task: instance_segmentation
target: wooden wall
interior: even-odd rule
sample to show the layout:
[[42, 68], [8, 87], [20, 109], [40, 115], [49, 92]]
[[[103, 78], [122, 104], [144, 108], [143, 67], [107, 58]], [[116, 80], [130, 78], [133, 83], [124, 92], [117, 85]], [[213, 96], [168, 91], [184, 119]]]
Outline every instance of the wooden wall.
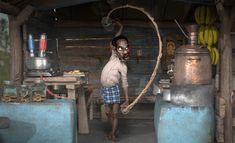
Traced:
[[[53, 39], [58, 39], [58, 48], [55, 44], [51, 44], [47, 49], [58, 52], [61, 69], [63, 71], [78, 69], [82, 71], [89, 71], [89, 83], [95, 85], [98, 89], [100, 86], [100, 77], [101, 71], [104, 66], [107, 62], [110, 56], [109, 44], [112, 38], [115, 34], [116, 29], [112, 32], [105, 31], [101, 25], [93, 26], [65, 26], [55, 27], [49, 30], [48, 38], [51, 39], [51, 43], [55, 43]], [[150, 27], [146, 26], [140, 27], [128, 26], [124, 26], [123, 34], [128, 37], [131, 47], [131, 56], [128, 62], [128, 75], [129, 89], [130, 95], [138, 95], [144, 87], [148, 81], [155, 65], [156, 59], [158, 55], [158, 40], [156, 36], [156, 32]], [[166, 35], [173, 32], [180, 32], [175, 29], [169, 29], [165, 28], [160, 30], [162, 38]], [[166, 76], [162, 70], [160, 65], [158, 72], [155, 82], [156, 83], [161, 77]], [[139, 60], [137, 57], [137, 51], [142, 51], [142, 56]], [[30, 29], [28, 32], [33, 31], [39, 33], [39, 28], [35, 28], [38, 30], [33, 30], [33, 28], [27, 28]], [[152, 85], [147, 94], [152, 95]]]

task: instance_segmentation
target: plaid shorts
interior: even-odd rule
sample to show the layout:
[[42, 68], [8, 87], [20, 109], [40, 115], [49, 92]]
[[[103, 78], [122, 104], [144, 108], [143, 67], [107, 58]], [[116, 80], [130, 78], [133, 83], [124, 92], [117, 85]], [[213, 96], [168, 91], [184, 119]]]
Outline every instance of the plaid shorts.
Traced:
[[120, 101], [120, 93], [119, 86], [117, 85], [110, 87], [102, 87], [101, 91], [102, 95], [103, 101], [105, 105], [110, 104], [118, 103], [119, 105]]

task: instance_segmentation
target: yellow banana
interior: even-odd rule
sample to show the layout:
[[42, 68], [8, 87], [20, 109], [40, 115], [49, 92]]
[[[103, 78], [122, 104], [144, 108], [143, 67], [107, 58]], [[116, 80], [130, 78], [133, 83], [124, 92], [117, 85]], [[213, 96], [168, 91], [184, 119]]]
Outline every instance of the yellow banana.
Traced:
[[219, 52], [217, 48], [216, 47], [212, 48], [214, 49], [215, 57], [214, 65], [218, 64], [219, 60]]
[[211, 48], [211, 46], [207, 46], [208, 51], [211, 53], [212, 46]]
[[198, 37], [201, 44], [205, 45], [204, 36], [205, 26], [203, 25], [201, 25], [199, 29]]
[[199, 18], [200, 14], [199, 16], [200, 8], [201, 7], [197, 7], [195, 10], [194, 14], [195, 20], [197, 24], [200, 24], [200, 19]]
[[209, 26], [205, 26], [204, 31], [204, 36], [203, 34], [204, 38], [205, 44], [208, 44], [209, 36]]
[[218, 35], [219, 37], [218, 33], [219, 35], [217, 28], [213, 26], [212, 28], [213, 38], [213, 43], [211, 44], [216, 44], [218, 41]]
[[212, 47], [210, 52], [211, 62], [212, 66], [213, 65], [215, 60], [215, 56], [213, 50], [213, 49]]
[[208, 34], [209, 35], [208, 38], [208, 44], [207, 42], [208, 46], [212, 46], [213, 44], [214, 36], [213, 35], [213, 31], [212, 27], [209, 27]]
[[216, 65], [217, 55], [216, 50], [217, 50], [214, 46], [213, 50], [214, 54], [214, 60], [213, 64]]
[[197, 40], [199, 45], [202, 44], [201, 37], [202, 27], [200, 25], [197, 35]]
[[198, 35], [197, 42], [198, 45], [201, 45], [202, 44], [199, 37], [199, 33]]

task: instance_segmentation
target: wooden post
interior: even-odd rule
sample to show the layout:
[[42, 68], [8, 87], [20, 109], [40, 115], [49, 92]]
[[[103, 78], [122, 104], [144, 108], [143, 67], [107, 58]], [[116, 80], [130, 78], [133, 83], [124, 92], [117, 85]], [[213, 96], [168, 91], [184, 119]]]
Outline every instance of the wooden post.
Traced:
[[87, 115], [86, 104], [85, 99], [85, 95], [83, 87], [81, 87], [83, 86], [79, 87], [78, 98], [78, 123], [79, 133], [84, 134], [88, 134], [89, 132], [88, 122]]
[[22, 77], [23, 73], [22, 69], [23, 63], [23, 52], [22, 43], [21, 30], [21, 26], [28, 18], [33, 11], [34, 8], [31, 6], [27, 6], [16, 16], [9, 16], [9, 32], [10, 38], [11, 56], [11, 71], [10, 76], [11, 74], [11, 80], [14, 84], [18, 85], [22, 83]]
[[230, 35], [232, 23], [231, 16], [231, 9], [228, 7], [224, 7], [221, 2], [216, 5], [220, 19], [221, 23], [220, 32], [220, 38], [219, 45], [221, 52], [221, 80], [220, 78], [221, 84], [220, 89], [222, 98], [225, 99], [225, 110], [224, 129], [224, 142], [227, 143], [232, 143], [232, 102], [231, 98], [232, 94], [232, 54], [231, 39], [231, 35]]

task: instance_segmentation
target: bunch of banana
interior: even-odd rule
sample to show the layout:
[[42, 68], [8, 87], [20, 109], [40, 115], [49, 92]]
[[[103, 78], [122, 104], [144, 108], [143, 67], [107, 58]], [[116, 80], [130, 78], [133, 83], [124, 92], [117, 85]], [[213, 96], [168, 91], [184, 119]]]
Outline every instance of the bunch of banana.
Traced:
[[218, 49], [215, 47], [211, 47], [209, 46], [207, 47], [210, 52], [211, 62], [212, 65], [214, 65], [218, 64], [220, 55], [219, 56], [219, 52]]
[[206, 24], [206, 25], [210, 25], [214, 23], [216, 19], [216, 15], [215, 12], [211, 7], [207, 6], [200, 6], [196, 8], [194, 13], [194, 17], [197, 23], [197, 24], [201, 25]]
[[219, 33], [216, 27], [215, 26], [201, 25], [199, 29], [198, 36], [198, 44], [201, 45], [206, 45], [210, 46], [215, 45], [218, 41], [218, 37]]
[[218, 64], [219, 60], [219, 52], [215, 45], [216, 45], [218, 41], [218, 37], [219, 33], [217, 28], [214, 26], [205, 25], [201, 25], [199, 29], [198, 36], [198, 43], [199, 45], [203, 45], [207, 47], [208, 51], [210, 52], [211, 60], [212, 65], [214, 65]]
[[211, 7], [207, 6], [200, 6], [195, 9], [194, 16], [197, 24], [201, 25], [200, 26], [198, 33], [198, 44], [201, 45], [202, 45], [207, 48], [210, 53], [211, 59], [211, 64], [214, 65], [218, 64], [219, 60], [219, 52], [215, 45], [217, 45], [219, 32], [215, 26], [213, 26], [214, 23], [216, 19], [216, 14], [214, 10]]

